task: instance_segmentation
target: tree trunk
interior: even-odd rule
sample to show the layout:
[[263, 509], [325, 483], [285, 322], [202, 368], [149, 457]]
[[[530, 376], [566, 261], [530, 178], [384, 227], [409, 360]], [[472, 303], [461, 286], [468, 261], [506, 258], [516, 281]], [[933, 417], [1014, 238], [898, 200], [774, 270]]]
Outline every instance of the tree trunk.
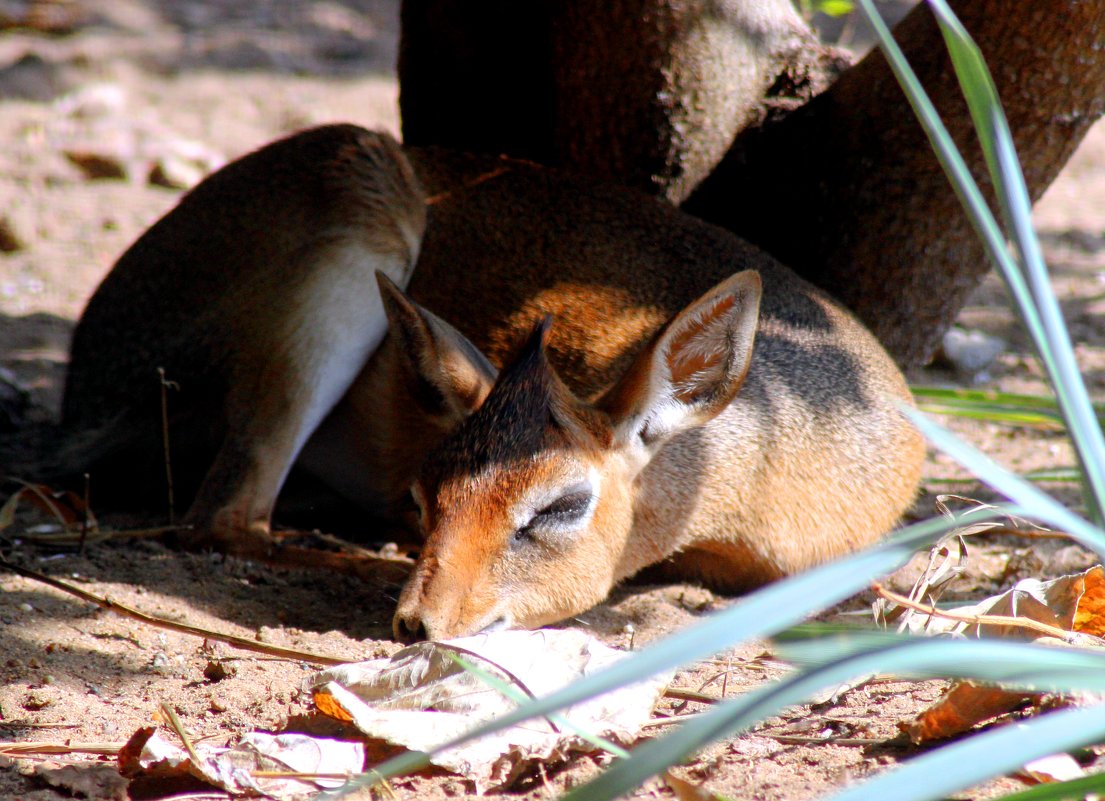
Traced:
[[[717, 170], [684, 206], [689, 211], [724, 226], [772, 253], [805, 277], [832, 292], [859, 315], [904, 367], [922, 363], [991, 265], [880, 52], [874, 52], [841, 77], [828, 91], [784, 117], [744, 131]], [[952, 5], [985, 54], [1003, 101], [1033, 200], [1041, 195], [1105, 107], [1105, 1], [1053, 0], [1027, 4], [1005, 0], [960, 0]], [[983, 159], [937, 26], [929, 10], [921, 5], [895, 29], [895, 34], [976, 176], [988, 190]]]
[[[681, 202], [685, 209], [743, 235], [842, 300], [869, 325], [904, 367], [923, 363], [989, 265], [881, 55], [875, 53], [844, 73], [832, 87], [808, 102], [843, 65], [838, 53], [819, 48], [787, 0], [528, 0], [406, 0], [403, 7], [400, 76], [404, 136], [408, 143], [512, 155], [585, 172]], [[1033, 198], [1046, 188], [1105, 105], [1105, 0], [953, 0], [952, 5], [983, 48], [1004, 101]], [[895, 31], [977, 176], [984, 166], [938, 30], [927, 8], [916, 8]]]
[[403, 4], [399, 70], [404, 140], [411, 145], [441, 145], [466, 151], [509, 155], [573, 169], [680, 202], [712, 171], [740, 130], [762, 120], [766, 95], [812, 95], [848, 64], [842, 52], [822, 48], [787, 0], [610, 0], [598, 3], [584, 0], [409, 0]]

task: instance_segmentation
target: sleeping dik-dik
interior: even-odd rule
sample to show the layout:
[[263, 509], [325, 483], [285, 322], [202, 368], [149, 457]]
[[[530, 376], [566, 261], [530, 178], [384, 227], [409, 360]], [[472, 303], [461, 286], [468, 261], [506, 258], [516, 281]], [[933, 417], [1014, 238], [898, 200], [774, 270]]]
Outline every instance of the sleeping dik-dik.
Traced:
[[540, 626], [600, 603], [614, 584], [650, 565], [730, 592], [751, 588], [870, 544], [892, 526], [913, 498], [924, 448], [898, 408], [910, 398], [901, 375], [877, 342], [845, 309], [749, 244], [654, 200], [532, 164], [397, 147], [388, 137], [340, 124], [306, 131], [252, 153], [206, 179], [125, 253], [91, 300], [75, 334], [64, 404], [64, 472], [89, 471], [98, 494], [158, 474], [163, 457], [159, 367], [178, 389], [167, 396], [177, 497], [189, 501], [190, 539], [244, 553], [267, 547], [274, 504], [293, 463], [373, 514], [417, 520], [424, 544], [393, 621], [397, 637], [445, 638], [503, 626]]

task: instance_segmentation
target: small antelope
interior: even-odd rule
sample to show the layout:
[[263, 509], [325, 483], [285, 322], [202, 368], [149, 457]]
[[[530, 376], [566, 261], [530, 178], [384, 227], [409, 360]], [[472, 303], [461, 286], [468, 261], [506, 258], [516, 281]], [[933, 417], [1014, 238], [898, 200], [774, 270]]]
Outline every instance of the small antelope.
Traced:
[[168, 418], [176, 493], [192, 500], [187, 516], [197, 539], [242, 552], [267, 545], [272, 508], [293, 463], [371, 512], [397, 517], [415, 509], [425, 544], [393, 618], [397, 638], [447, 638], [503, 626], [540, 627], [602, 602], [614, 584], [650, 565], [730, 592], [754, 587], [871, 543], [894, 524], [915, 494], [923, 442], [897, 409], [910, 397], [901, 375], [873, 337], [842, 307], [751, 245], [650, 198], [524, 162], [472, 157], [436, 150], [401, 149], [390, 138], [344, 124], [294, 134], [230, 164], [201, 183], [124, 254], [94, 295], [76, 329], [63, 410], [64, 468], [90, 472], [100, 497], [108, 484], [133, 488], [163, 472], [163, 417]]

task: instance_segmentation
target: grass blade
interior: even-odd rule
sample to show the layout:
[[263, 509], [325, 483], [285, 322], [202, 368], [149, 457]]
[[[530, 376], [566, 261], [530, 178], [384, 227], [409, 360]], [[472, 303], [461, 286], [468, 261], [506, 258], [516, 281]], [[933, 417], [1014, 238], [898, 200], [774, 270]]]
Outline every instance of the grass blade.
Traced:
[[896, 801], [927, 801], [1016, 770], [1029, 761], [1105, 739], [1105, 704], [1054, 712], [1028, 721], [977, 734], [957, 743], [917, 757], [904, 766], [829, 797], [828, 801], [864, 801], [892, 799]]
[[[919, 409], [926, 412], [1004, 424], [1050, 429], [1064, 429], [1065, 425], [1057, 403], [1053, 397], [952, 388], [913, 386], [911, 390]], [[1100, 416], [1101, 411], [1095, 408], [1095, 412]]]
[[1040, 321], [1040, 331], [1030, 329], [1057, 397], [1089, 489], [1087, 503], [1099, 524], [1103, 521], [1101, 510], [1105, 507], [1105, 441], [1080, 375], [1061, 312], [1050, 286], [1049, 277], [1031, 221], [1031, 203], [1017, 156], [1011, 132], [990, 73], [979, 49], [944, 0], [928, 0], [941, 29], [977, 131], [984, 155], [1012, 241], [1019, 254], [1019, 273], [1024, 276], [1032, 303]]
[[1045, 493], [1025, 480], [999, 466], [982, 453], [913, 409], [904, 411], [929, 441], [956, 460], [980, 479], [1013, 501], [1027, 516], [1066, 532], [1073, 538], [1105, 559], [1105, 532], [1082, 519]]
[[[707, 744], [747, 729], [785, 707], [801, 701], [820, 690], [872, 672], [934, 676], [981, 677], [1024, 688], [1052, 692], [1076, 689], [1105, 689], [1105, 653], [1053, 649], [1005, 641], [955, 640], [905, 637], [887, 633], [875, 633], [870, 637], [857, 638], [852, 642], [820, 643], [829, 657], [819, 665], [719, 705], [710, 712], [685, 723], [674, 732], [636, 748], [629, 759], [617, 762], [598, 778], [566, 795], [562, 801], [606, 801], [629, 791], [667, 767], [691, 756]], [[979, 780], [972, 774], [963, 784], [953, 778], [949, 786], [914, 797], [933, 798]], [[1006, 767], [1003, 763], [980, 777], [985, 778], [1014, 769], [1032, 756]], [[1065, 749], [1047, 742], [1034, 741], [1033, 746], [1043, 749], [1039, 756]], [[867, 795], [863, 798], [905, 798], [893, 790], [881, 795]], [[1097, 711], [1100, 727], [1105, 733], [1105, 706]], [[1098, 730], [1093, 728], [1079, 743], [1091, 741]], [[987, 764], [982, 760], [974, 769]]]
[[1001, 797], [1001, 801], [1078, 801], [1093, 795], [1099, 795], [1105, 792], [1105, 774], [1099, 773], [1071, 780], [1060, 782], [1050, 782], [1038, 785], [1019, 792], [1012, 793]]

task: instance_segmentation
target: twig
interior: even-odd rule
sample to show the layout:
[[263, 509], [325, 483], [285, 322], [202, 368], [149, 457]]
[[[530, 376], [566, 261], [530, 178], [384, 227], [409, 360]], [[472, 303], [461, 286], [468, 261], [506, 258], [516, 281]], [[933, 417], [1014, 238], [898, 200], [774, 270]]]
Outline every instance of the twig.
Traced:
[[[172, 525], [155, 527], [117, 530], [107, 529], [91, 529], [84, 540], [84, 544], [95, 544], [106, 541], [136, 538], [156, 538], [168, 533], [193, 530], [191, 525]], [[54, 546], [81, 544], [81, 534], [70, 529], [65, 529], [60, 531], [46, 532], [20, 532], [19, 537], [25, 541]]]
[[885, 743], [886, 739], [872, 738], [833, 738], [787, 735], [779, 735], [757, 731], [755, 736], [763, 736], [784, 744], [809, 745], [823, 744], [828, 745], [853, 746], [865, 746]]
[[666, 718], [654, 718], [644, 723], [641, 728], [651, 728], [669, 725], [676, 725], [702, 716], [709, 713], [705, 712], [697, 712], [684, 715], [671, 716]]
[[89, 530], [90, 508], [90, 473], [83, 473], [83, 490], [82, 515], [78, 548], [80, 554], [84, 555], [85, 546]]
[[67, 744], [48, 742], [24, 742], [22, 743], [6, 743], [0, 744], [0, 755], [4, 756], [86, 754], [109, 756], [117, 755], [126, 743], [101, 743]]
[[[490, 170], [463, 184], [463, 188], [470, 188], [491, 180], [511, 171], [512, 167], [504, 165]], [[453, 195], [453, 191], [446, 191], [427, 197], [424, 201], [425, 205], [430, 206], [435, 205], [447, 199]], [[510, 161], [517, 161], [514, 158]]]
[[692, 701], [710, 704], [717, 703], [721, 698], [690, 690], [678, 689], [668, 687], [664, 692], [664, 696], [675, 700]]
[[168, 518], [171, 526], [175, 521], [175, 508], [174, 489], [171, 462], [168, 404], [168, 395], [167, 390], [171, 387], [179, 390], [179, 384], [166, 380], [166, 372], [164, 368], [159, 366], [157, 370], [160, 382], [161, 414], [162, 433], [168, 501]]
[[915, 602], [904, 596], [887, 589], [877, 582], [872, 584], [872, 590], [881, 597], [905, 607], [929, 616], [938, 617], [974, 625], [1010, 626], [1024, 628], [1067, 641], [1079, 633], [1029, 619], [1009, 616], [983, 614], [979, 615], [959, 613], [951, 611], [941, 610], [934, 606]]
[[74, 729], [81, 728], [81, 724], [47, 723], [16, 720], [0, 721], [0, 729], [7, 729], [11, 730], [22, 729]]
[[161, 704], [161, 710], [168, 719], [169, 724], [174, 730], [181, 741], [185, 750], [188, 754], [192, 761], [197, 767], [203, 764], [201, 758], [195, 749], [193, 742], [176, 713], [169, 704], [166, 702]]
[[328, 666], [344, 664], [354, 660], [334, 656], [283, 648], [258, 642], [254, 640], [172, 621], [146, 614], [127, 606], [93, 594], [67, 583], [19, 566], [0, 557], [0, 566], [26, 578], [41, 582], [93, 604], [107, 611], [136, 620], [148, 625], [223, 643], [238, 649], [299, 661]]

